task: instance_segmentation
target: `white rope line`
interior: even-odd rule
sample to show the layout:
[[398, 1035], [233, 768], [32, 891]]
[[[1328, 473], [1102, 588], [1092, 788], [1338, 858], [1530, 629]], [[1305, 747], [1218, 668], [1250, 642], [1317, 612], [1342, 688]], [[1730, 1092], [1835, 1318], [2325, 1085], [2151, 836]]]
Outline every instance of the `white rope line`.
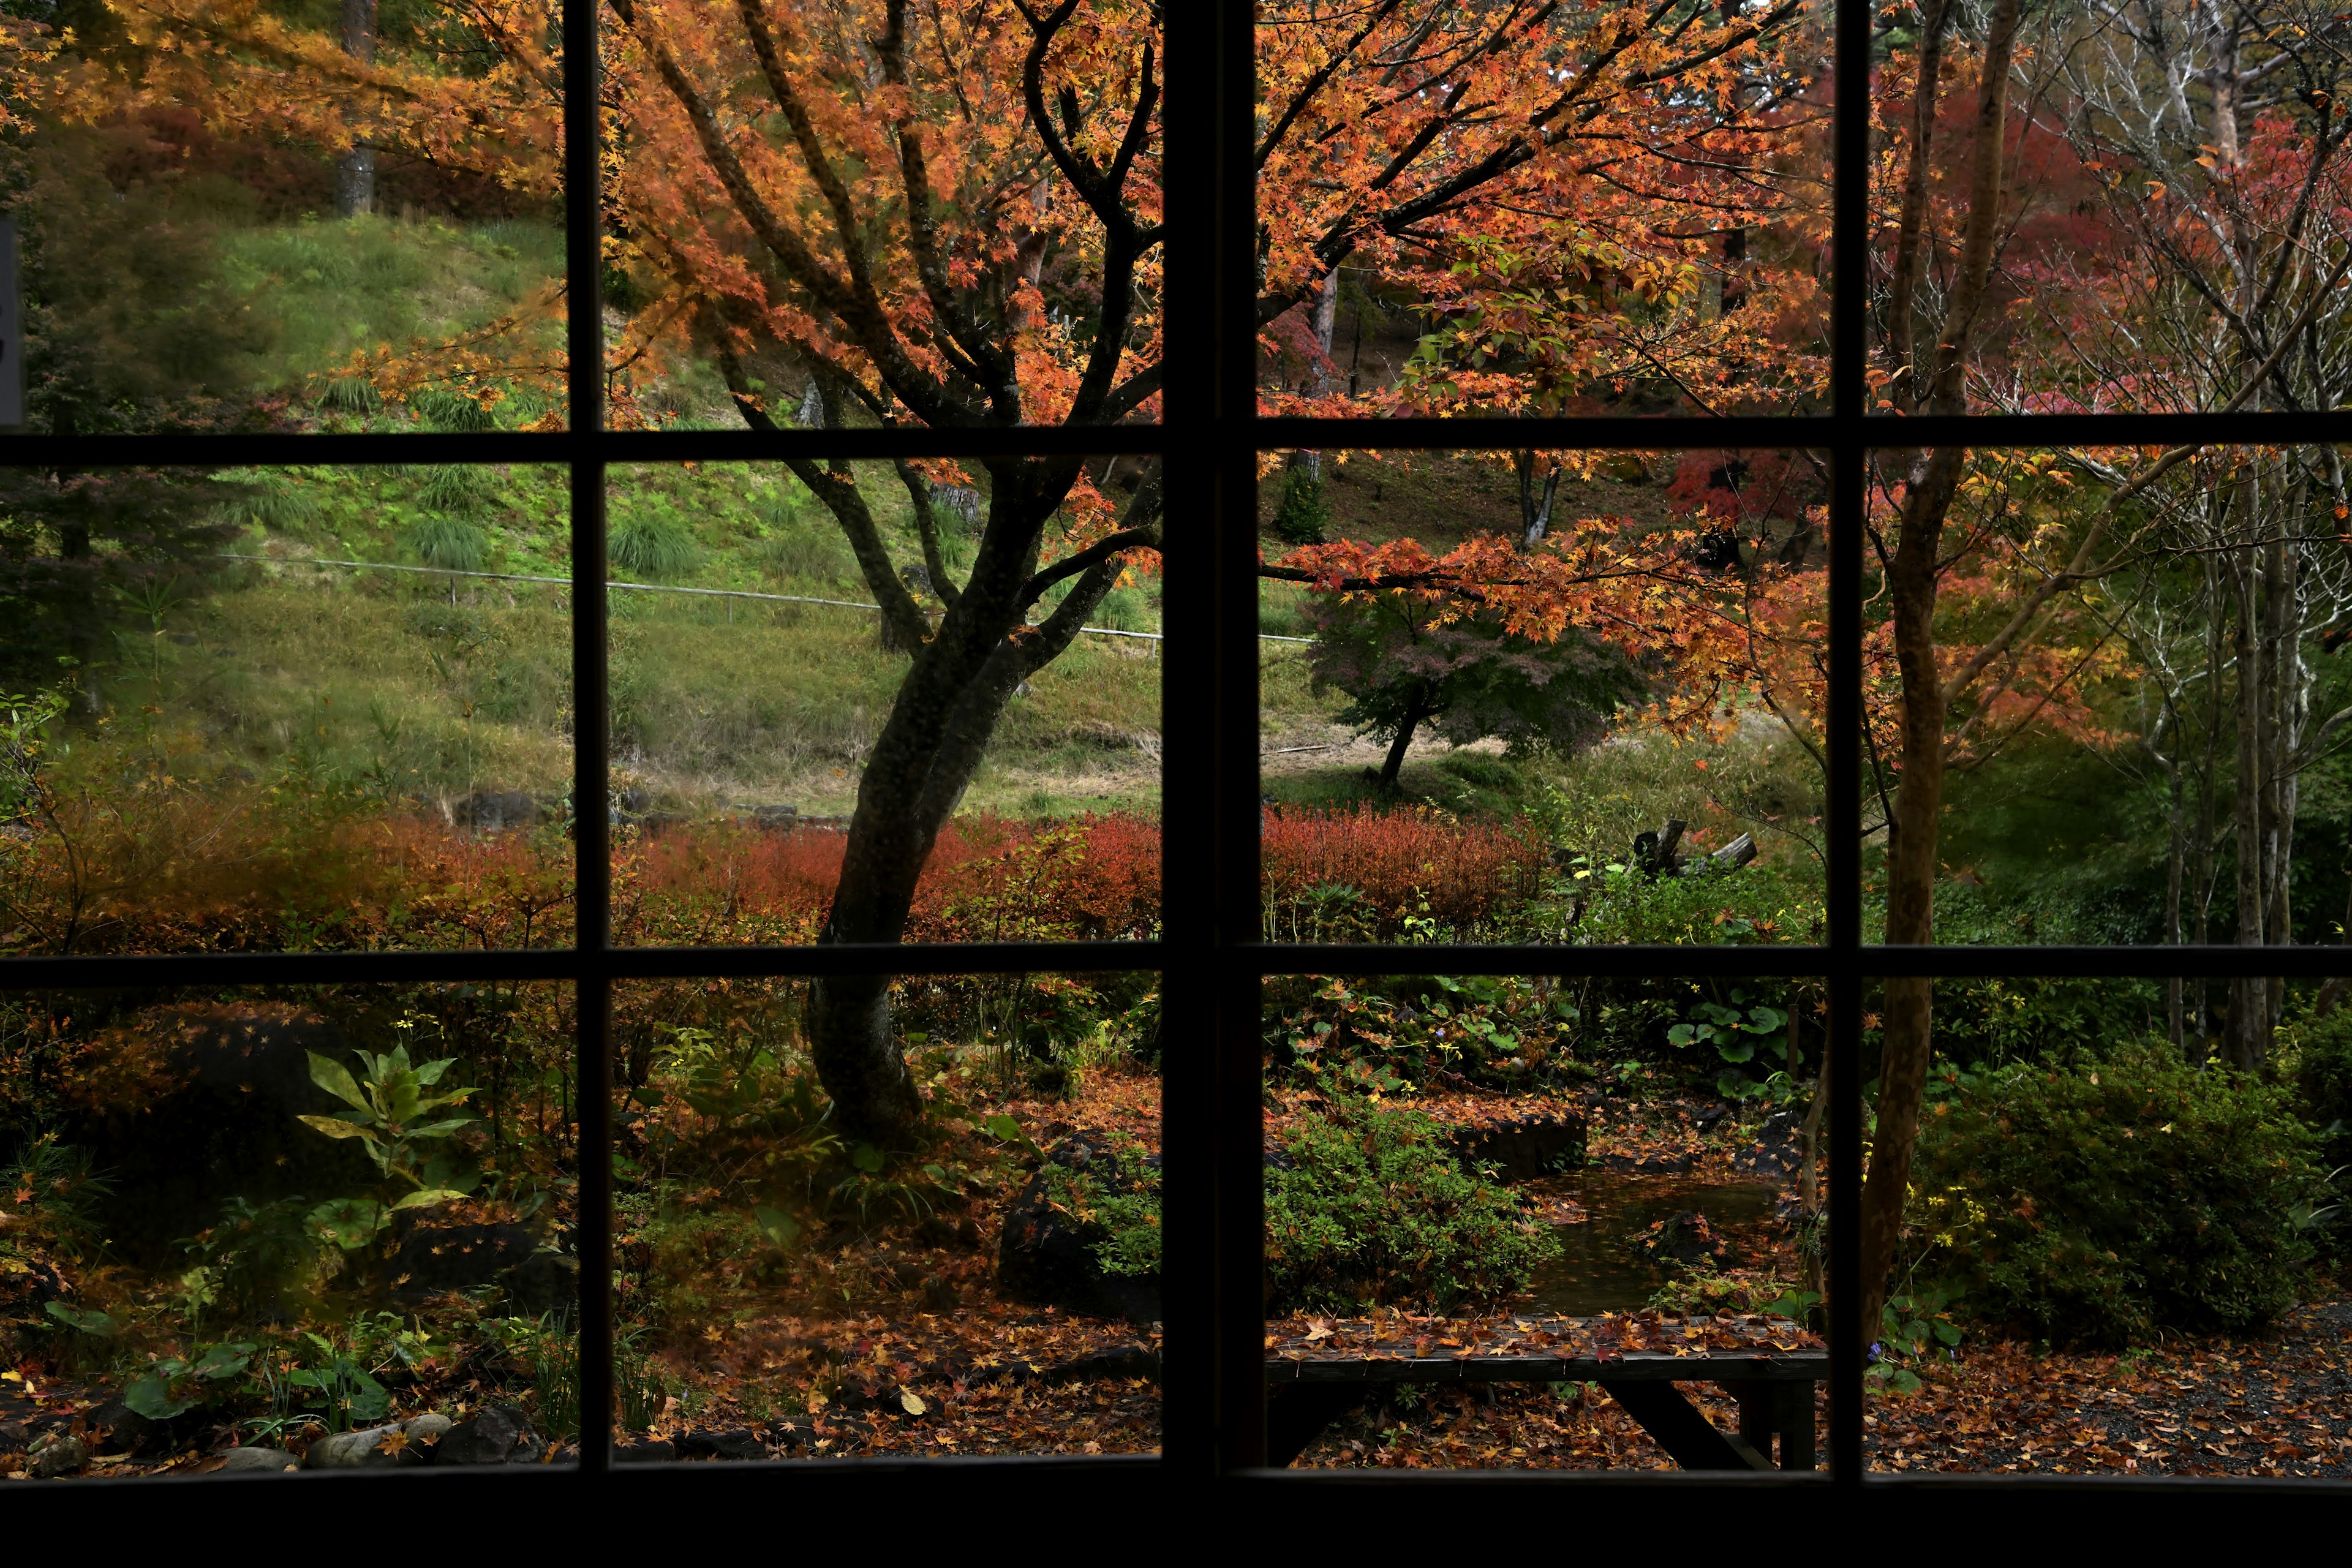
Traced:
[[[572, 586], [572, 579], [551, 576], [490, 573], [323, 558], [283, 558], [217, 552], [215, 558], [287, 566], [297, 565], [331, 566], [444, 576]], [[607, 588], [762, 601], [816, 605], [878, 611], [878, 605], [815, 597], [613, 581], [606, 583]], [[1164, 640], [1164, 634], [1148, 634], [1105, 627], [1081, 626], [1083, 633], [1153, 641]], [[1259, 639], [1307, 644], [1314, 639], [1260, 633]]]

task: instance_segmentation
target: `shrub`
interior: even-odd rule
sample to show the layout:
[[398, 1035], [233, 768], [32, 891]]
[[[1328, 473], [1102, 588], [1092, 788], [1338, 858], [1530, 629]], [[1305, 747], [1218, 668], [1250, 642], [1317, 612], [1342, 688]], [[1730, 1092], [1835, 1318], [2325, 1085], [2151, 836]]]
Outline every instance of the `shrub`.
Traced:
[[1307, 1116], [1282, 1135], [1282, 1162], [1266, 1170], [1266, 1277], [1272, 1309], [1346, 1311], [1388, 1303], [1432, 1304], [1440, 1310], [1507, 1298], [1526, 1289], [1534, 1267], [1559, 1250], [1551, 1232], [1528, 1217], [1515, 1194], [1459, 1164], [1438, 1123], [1422, 1113], [1339, 1100], [1329, 1116]]
[[2116, 1345], [2145, 1342], [2159, 1330], [2241, 1331], [2263, 1323], [2289, 1307], [2313, 1248], [2301, 1221], [2321, 1175], [2310, 1158], [2311, 1137], [2291, 1113], [2287, 1093], [2217, 1066], [2200, 1073], [2159, 1043], [1957, 1079], [1958, 1091], [1935, 1105], [1921, 1135], [1915, 1191], [1924, 1194], [1914, 1218], [1928, 1234], [1927, 1265], [1965, 1284], [1971, 1310], [2058, 1342]]
[[2305, 1114], [2321, 1142], [2322, 1158], [2331, 1169], [2352, 1163], [2352, 1008], [2340, 1008], [2326, 1016], [2310, 1021], [2302, 1028], [2296, 1087]]
[[1331, 518], [1319, 476], [1311, 468], [1293, 468], [1286, 470], [1272, 528], [1278, 538], [1289, 543], [1303, 545], [1322, 543]]
[[1538, 836], [1522, 826], [1465, 823], [1424, 808], [1401, 812], [1293, 809], [1265, 815], [1261, 848], [1268, 940], [1359, 940], [1393, 936], [1415, 915], [1456, 928], [1475, 925], [1539, 894], [1545, 877], [1545, 849]]
[[1356, 1087], [1390, 1094], [1446, 1074], [1517, 1093], [1553, 1083], [1559, 1078], [1565, 1002], [1554, 987], [1528, 977], [1421, 975], [1356, 982], [1334, 977], [1314, 981], [1312, 994], [1293, 1010], [1280, 985], [1270, 988], [1269, 1001], [1284, 1008], [1279, 1023], [1266, 1031], [1269, 1062], [1308, 1082], [1334, 1074]]

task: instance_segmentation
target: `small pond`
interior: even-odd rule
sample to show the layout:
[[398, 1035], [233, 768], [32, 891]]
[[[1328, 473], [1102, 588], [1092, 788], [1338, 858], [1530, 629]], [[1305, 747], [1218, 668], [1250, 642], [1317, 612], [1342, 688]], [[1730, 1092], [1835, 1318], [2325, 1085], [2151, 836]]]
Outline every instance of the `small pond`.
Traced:
[[1695, 1211], [1705, 1215], [1711, 1229], [1730, 1238], [1742, 1258], [1758, 1251], [1763, 1226], [1771, 1219], [1779, 1188], [1769, 1183], [1713, 1183], [1670, 1176], [1640, 1176], [1595, 1169], [1530, 1185], [1534, 1195], [1559, 1215], [1582, 1209], [1582, 1220], [1553, 1226], [1562, 1247], [1560, 1256], [1536, 1269], [1531, 1309], [1570, 1317], [1642, 1310], [1670, 1276], [1665, 1265], [1638, 1257], [1632, 1241], [1654, 1222]]

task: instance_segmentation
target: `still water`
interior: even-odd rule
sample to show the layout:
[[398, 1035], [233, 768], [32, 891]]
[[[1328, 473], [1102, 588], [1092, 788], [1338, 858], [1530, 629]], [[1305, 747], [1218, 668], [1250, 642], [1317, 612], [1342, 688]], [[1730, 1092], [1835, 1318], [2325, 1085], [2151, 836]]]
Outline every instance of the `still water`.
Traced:
[[1669, 1277], [1665, 1266], [1637, 1255], [1632, 1241], [1653, 1223], [1682, 1213], [1702, 1212], [1717, 1236], [1729, 1235], [1740, 1255], [1752, 1254], [1755, 1227], [1771, 1217], [1778, 1189], [1770, 1183], [1709, 1184], [1675, 1177], [1639, 1176], [1594, 1169], [1528, 1187], [1563, 1211], [1566, 1198], [1583, 1210], [1582, 1221], [1554, 1226], [1562, 1247], [1560, 1257], [1538, 1268], [1532, 1281], [1533, 1310], [1573, 1317], [1642, 1310]]

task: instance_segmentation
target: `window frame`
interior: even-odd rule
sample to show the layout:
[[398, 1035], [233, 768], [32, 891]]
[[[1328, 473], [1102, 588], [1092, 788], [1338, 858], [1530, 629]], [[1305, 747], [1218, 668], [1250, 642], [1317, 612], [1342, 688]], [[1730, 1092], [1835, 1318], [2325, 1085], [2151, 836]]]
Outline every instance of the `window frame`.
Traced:
[[[1162, 117], [1168, 245], [1163, 416], [1157, 425], [937, 430], [623, 432], [604, 429], [597, 30], [602, 0], [564, 0], [566, 261], [570, 289], [568, 428], [546, 434], [5, 437], [0, 463], [14, 467], [531, 463], [570, 472], [577, 941], [570, 949], [0, 958], [0, 990], [517, 979], [569, 981], [576, 989], [580, 1147], [612, 1146], [611, 987], [630, 978], [1159, 970], [1170, 1039], [1208, 1041], [1208, 1049], [1169, 1051], [1162, 1074], [1167, 1256], [1161, 1458], [839, 1460], [697, 1470], [839, 1486], [855, 1474], [895, 1486], [1045, 1474], [1121, 1484], [1141, 1478], [1248, 1477], [1253, 1486], [1361, 1484], [1360, 1474], [1265, 1469], [1259, 1001], [1265, 976], [1384, 972], [1392, 948], [1260, 942], [1256, 466], [1262, 452], [1298, 448], [1815, 448], [1831, 458], [1829, 734], [1852, 736], [1828, 782], [1828, 927], [1821, 945], [1725, 949], [1456, 944], [1412, 949], [1414, 968], [1463, 973], [1803, 975], [1827, 979], [1831, 1039], [1848, 1048], [1859, 1038], [1864, 984], [1879, 976], [2341, 975], [2352, 973], [2352, 948], [2124, 947], [1891, 947], [1863, 942], [1860, 899], [1864, 486], [1873, 448], [2352, 440], [2352, 414], [1912, 417], [1871, 415], [1864, 400], [1868, 125], [1871, 0], [1830, 0], [1835, 22], [1831, 408], [1824, 416], [1491, 420], [1258, 418], [1255, 226], [1255, 14], [1242, 0], [1168, 6]], [[1167, 552], [1162, 758], [1192, 788], [1162, 792], [1163, 935], [1150, 942], [703, 948], [614, 947], [610, 931], [605, 479], [614, 463], [1094, 453], [1106, 449], [1169, 456], [1169, 512], [1205, 520], [1191, 546]], [[1835, 1048], [1831, 1061], [1830, 1415], [1825, 1471], [1737, 1477], [1540, 1471], [1514, 1481], [1659, 1494], [1656, 1489], [2000, 1489], [2019, 1478], [1871, 1475], [1863, 1465], [1864, 1334], [1855, 1317], [1861, 1124], [1857, 1050]], [[613, 1261], [611, 1162], [583, 1159], [578, 1235], [582, 1281], [608, 1281]], [[583, 1411], [611, 1409], [614, 1314], [609, 1290], [585, 1290], [580, 1306]], [[2035, 1477], [2035, 1489], [2312, 1491], [2352, 1496], [2352, 1483]], [[612, 1468], [609, 1427], [584, 1421], [577, 1475], [601, 1479]], [[1496, 1472], [1380, 1472], [1379, 1484], [1427, 1487], [1498, 1479]]]

